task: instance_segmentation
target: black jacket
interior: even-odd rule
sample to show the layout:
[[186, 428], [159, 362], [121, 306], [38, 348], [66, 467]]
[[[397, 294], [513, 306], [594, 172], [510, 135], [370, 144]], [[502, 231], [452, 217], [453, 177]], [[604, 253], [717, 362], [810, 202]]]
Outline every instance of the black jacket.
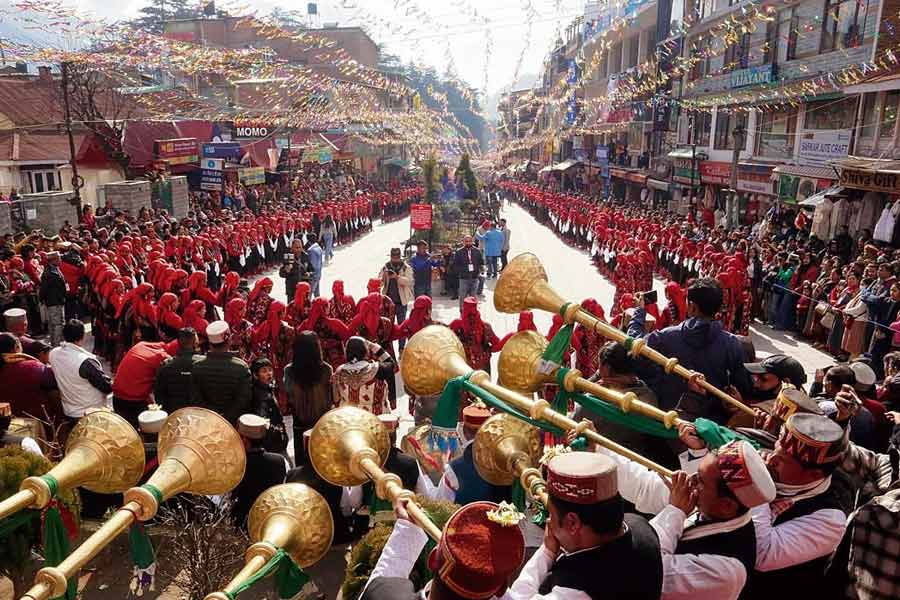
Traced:
[[211, 352], [195, 363], [191, 375], [191, 400], [194, 405], [214, 411], [223, 416], [233, 425], [241, 415], [249, 412], [251, 405], [251, 374], [247, 364], [230, 352]]
[[275, 387], [271, 385], [264, 385], [254, 378], [252, 384], [251, 413], [269, 420], [269, 428], [263, 442], [263, 446], [267, 452], [283, 453], [287, 447], [288, 439], [282, 415], [277, 405], [275, 397]]
[[[480, 249], [473, 247], [469, 248], [461, 248], [455, 252], [452, 263], [454, 272], [462, 279], [470, 279], [478, 277], [484, 264], [484, 258]], [[469, 267], [470, 261], [473, 267], [470, 271]], [[471, 262], [468, 254], [471, 253]]]
[[307, 253], [304, 251], [291, 262], [283, 264], [279, 271], [279, 276], [285, 279], [286, 294], [289, 302], [293, 300], [296, 286], [301, 281], [306, 281], [310, 280], [312, 270]]
[[170, 414], [176, 410], [192, 405], [191, 388], [191, 376], [194, 364], [203, 358], [202, 355], [180, 351], [175, 356], [164, 361], [157, 372], [154, 388], [154, 395], [156, 403], [164, 410]]
[[247, 452], [247, 462], [244, 477], [238, 485], [232, 492], [232, 518], [237, 526], [244, 526], [251, 507], [261, 493], [270, 487], [284, 483], [287, 470], [285, 460], [282, 455], [269, 452], [257, 447], [251, 447]]
[[42, 303], [48, 306], [55, 306], [64, 305], [66, 301], [67, 291], [67, 284], [59, 268], [55, 266], [47, 266], [44, 270], [40, 281], [39, 294], [39, 298]]

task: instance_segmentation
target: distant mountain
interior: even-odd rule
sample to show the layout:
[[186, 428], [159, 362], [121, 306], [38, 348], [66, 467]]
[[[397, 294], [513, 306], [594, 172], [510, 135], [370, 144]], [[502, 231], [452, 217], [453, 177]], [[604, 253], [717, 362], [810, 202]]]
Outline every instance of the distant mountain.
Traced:
[[[497, 106], [502, 95], [510, 89], [509, 83], [507, 85], [495, 92], [486, 96], [484, 103], [485, 107], [485, 114], [489, 121], [497, 123]], [[512, 88], [514, 90], [527, 89], [533, 87], [539, 78], [539, 74], [530, 73], [519, 75], [518, 80]]]

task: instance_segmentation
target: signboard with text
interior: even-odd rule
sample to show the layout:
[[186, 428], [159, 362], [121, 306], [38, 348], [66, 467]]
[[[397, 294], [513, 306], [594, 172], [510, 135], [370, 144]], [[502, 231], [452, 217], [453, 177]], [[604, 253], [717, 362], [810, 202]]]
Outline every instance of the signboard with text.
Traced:
[[709, 184], [726, 185], [730, 184], [731, 172], [731, 164], [726, 162], [710, 161], [702, 161], [700, 164], [700, 171], [703, 184]]
[[774, 78], [773, 64], [764, 65], [752, 67], [731, 71], [729, 81], [731, 89], [770, 83]]
[[222, 170], [202, 169], [201, 172], [200, 189], [208, 191], [222, 191], [224, 174]]
[[234, 140], [245, 140], [266, 138], [275, 133], [276, 129], [274, 126], [268, 123], [253, 121], [234, 121]]
[[239, 162], [242, 154], [240, 144], [236, 142], [214, 142], [201, 145], [201, 153], [204, 158], [214, 158], [234, 162]]
[[411, 228], [415, 230], [429, 230], [432, 226], [432, 205], [428, 204], [412, 204], [410, 207], [410, 216]]
[[799, 140], [800, 144], [798, 160], [800, 165], [821, 166], [826, 166], [832, 161], [847, 158], [849, 150], [852, 133], [851, 129], [840, 129], [838, 130], [802, 130]]
[[156, 140], [154, 144], [155, 154], [157, 159], [165, 161], [171, 165], [185, 164], [199, 161], [199, 156], [197, 138], [180, 138], [176, 139]]
[[250, 167], [238, 169], [238, 173], [239, 181], [245, 185], [259, 185], [264, 184], [266, 180], [265, 175], [265, 169], [262, 167]]
[[880, 172], [864, 171], [846, 168], [842, 168], [839, 181], [841, 186], [896, 195], [900, 193], [900, 173], [894, 172]]

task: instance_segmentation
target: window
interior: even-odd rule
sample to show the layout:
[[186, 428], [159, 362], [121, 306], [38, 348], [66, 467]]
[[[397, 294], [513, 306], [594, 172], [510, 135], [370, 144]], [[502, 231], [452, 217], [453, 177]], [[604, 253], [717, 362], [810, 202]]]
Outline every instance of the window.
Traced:
[[821, 53], [839, 49], [856, 47], [860, 45], [865, 25], [867, 9], [860, 11], [860, 3], [856, 0], [826, 0], [822, 28]]
[[869, 140], [874, 139], [877, 121], [876, 102], [878, 94], [874, 92], [863, 95], [864, 99], [862, 115], [862, 122], [859, 129], [859, 136], [861, 140], [865, 139]]
[[857, 106], [857, 98], [847, 98], [840, 100], [829, 100], [807, 103], [804, 129], [826, 130], [841, 129], [851, 129], [854, 124]]
[[764, 51], [764, 64], [777, 63], [793, 60], [795, 56], [799, 23], [799, 17], [796, 13], [796, 9], [789, 9], [779, 12], [775, 21], [767, 23], [766, 39]]
[[638, 59], [639, 43], [640, 35], [637, 36], [633, 36], [629, 41], [628, 61], [627, 65], [629, 68], [638, 65]]
[[713, 0], [693, 0], [692, 13], [693, 11], [694, 22], [698, 22], [701, 21], [713, 12]]
[[709, 56], [707, 40], [701, 36], [694, 39], [691, 43], [691, 57], [694, 61], [691, 69], [691, 79], [699, 79], [706, 76], [709, 71]]
[[745, 129], [744, 140], [742, 150], [746, 148], [746, 144], [747, 134], [746, 135], [747, 122], [746, 113], [729, 114], [724, 112], [717, 112], [714, 145], [715, 150], [734, 150], [734, 139], [733, 130], [740, 126]]
[[750, 43], [751, 33], [744, 33], [738, 43], [730, 45], [725, 49], [723, 71], [726, 72], [749, 67]]
[[881, 125], [879, 135], [879, 139], [893, 138], [898, 114], [898, 100], [900, 100], [900, 91], [890, 91], [885, 94], [883, 103]]
[[712, 116], [711, 113], [700, 113], [693, 115], [693, 129], [688, 143], [703, 147], [708, 147], [710, 139], [711, 120]]
[[765, 112], [760, 115], [757, 139], [757, 154], [762, 157], [786, 159], [792, 158], [794, 147], [794, 137], [796, 130], [796, 109], [791, 109], [772, 112]]
[[61, 190], [60, 178], [57, 170], [28, 170], [21, 172], [26, 186], [30, 191], [30, 193], [41, 193], [47, 191]]

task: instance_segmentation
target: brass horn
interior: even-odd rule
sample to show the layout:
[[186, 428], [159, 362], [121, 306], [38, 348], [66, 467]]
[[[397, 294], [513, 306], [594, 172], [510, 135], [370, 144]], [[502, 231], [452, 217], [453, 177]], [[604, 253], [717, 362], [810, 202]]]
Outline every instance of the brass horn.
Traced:
[[[537, 391], [544, 383], [555, 382], [556, 371], [546, 376], [539, 371], [540, 361], [548, 343], [544, 337], [532, 331], [523, 331], [515, 334], [506, 342], [500, 354], [498, 367], [500, 383], [511, 388], [528, 392]], [[619, 392], [584, 378], [578, 370], [571, 369], [563, 380], [563, 386], [568, 392], [582, 391], [618, 405], [624, 413], [635, 412], [662, 422], [668, 429], [683, 422], [674, 410], [666, 411], [642, 401], [632, 392]]]
[[[26, 508], [41, 509], [50, 504], [55, 492], [81, 486], [98, 493], [119, 493], [137, 484], [143, 474], [145, 462], [144, 447], [140, 436], [126, 420], [113, 412], [106, 410], [98, 410], [81, 418], [69, 435], [64, 459], [42, 477], [29, 477], [23, 481], [18, 492], [0, 503], [0, 519]], [[56, 490], [51, 489], [54, 482]]]
[[[548, 277], [538, 257], [530, 253], [522, 253], [510, 261], [497, 282], [494, 293], [494, 305], [497, 310], [506, 313], [516, 313], [530, 309], [541, 309], [558, 315], [566, 303], [548, 283]], [[748, 414], [753, 415], [752, 409], [706, 381], [701, 374], [679, 365], [676, 357], [669, 358], [647, 346], [644, 340], [631, 338], [623, 332], [600, 320], [576, 303], [569, 303], [562, 318], [567, 323], [577, 322], [609, 339], [630, 346], [630, 353], [634, 356], [642, 356], [662, 366], [667, 374], [673, 373], [698, 385], [721, 400]]]
[[539, 463], [541, 456], [540, 434], [538, 429], [531, 425], [506, 413], [499, 413], [489, 418], [479, 429], [473, 442], [473, 452], [476, 469], [481, 477], [493, 485], [508, 486], [517, 478], [532, 498], [547, 506], [546, 485], [539, 470], [534, 466]]
[[[331, 410], [320, 418], [312, 431], [309, 445], [311, 462], [317, 474], [332, 485], [347, 486], [359, 485], [371, 479], [375, 484], [378, 496], [393, 503], [400, 499], [410, 499], [414, 496], [413, 492], [404, 489], [398, 475], [384, 472], [382, 467], [387, 459], [390, 447], [390, 439], [386, 430], [377, 417], [370, 412], [354, 407], [347, 406]], [[411, 518], [435, 541], [440, 541], [441, 531], [419, 506], [410, 501], [406, 507]]]
[[448, 380], [454, 377], [469, 375], [469, 381], [537, 420], [541, 420], [567, 431], [574, 430], [583, 435], [588, 439], [614, 452], [668, 477], [672, 475], [672, 471], [601, 435], [595, 431], [585, 428], [588, 422], [579, 423], [553, 410], [545, 399], [533, 400], [492, 382], [485, 371], [475, 371], [466, 363], [464, 348], [454, 333], [447, 326], [431, 325], [422, 329], [407, 342], [401, 367], [401, 373], [406, 386], [415, 393], [421, 395], [433, 395], [440, 392]]
[[61, 596], [65, 591], [68, 579], [74, 575], [116, 537], [125, 531], [135, 520], [146, 521], [156, 514], [160, 502], [182, 492], [203, 495], [223, 494], [234, 488], [242, 479], [246, 464], [246, 455], [241, 438], [231, 425], [219, 415], [206, 409], [191, 407], [175, 411], [168, 418], [161, 429], [158, 440], [159, 466], [146, 484], [126, 490], [124, 497], [125, 504], [91, 536], [56, 567], [45, 567], [36, 574], [34, 586], [24, 595], [22, 599], [41, 600]]
[[248, 527], [250, 538], [254, 543], [249, 547], [245, 555], [245, 565], [223, 589], [205, 596], [205, 600], [229, 600], [229, 594], [262, 569], [280, 549], [284, 550], [298, 566], [304, 568], [314, 565], [327, 553], [333, 540], [333, 521], [329, 506], [320, 494], [307, 485], [296, 483], [275, 485], [263, 492], [254, 503], [249, 514]]

